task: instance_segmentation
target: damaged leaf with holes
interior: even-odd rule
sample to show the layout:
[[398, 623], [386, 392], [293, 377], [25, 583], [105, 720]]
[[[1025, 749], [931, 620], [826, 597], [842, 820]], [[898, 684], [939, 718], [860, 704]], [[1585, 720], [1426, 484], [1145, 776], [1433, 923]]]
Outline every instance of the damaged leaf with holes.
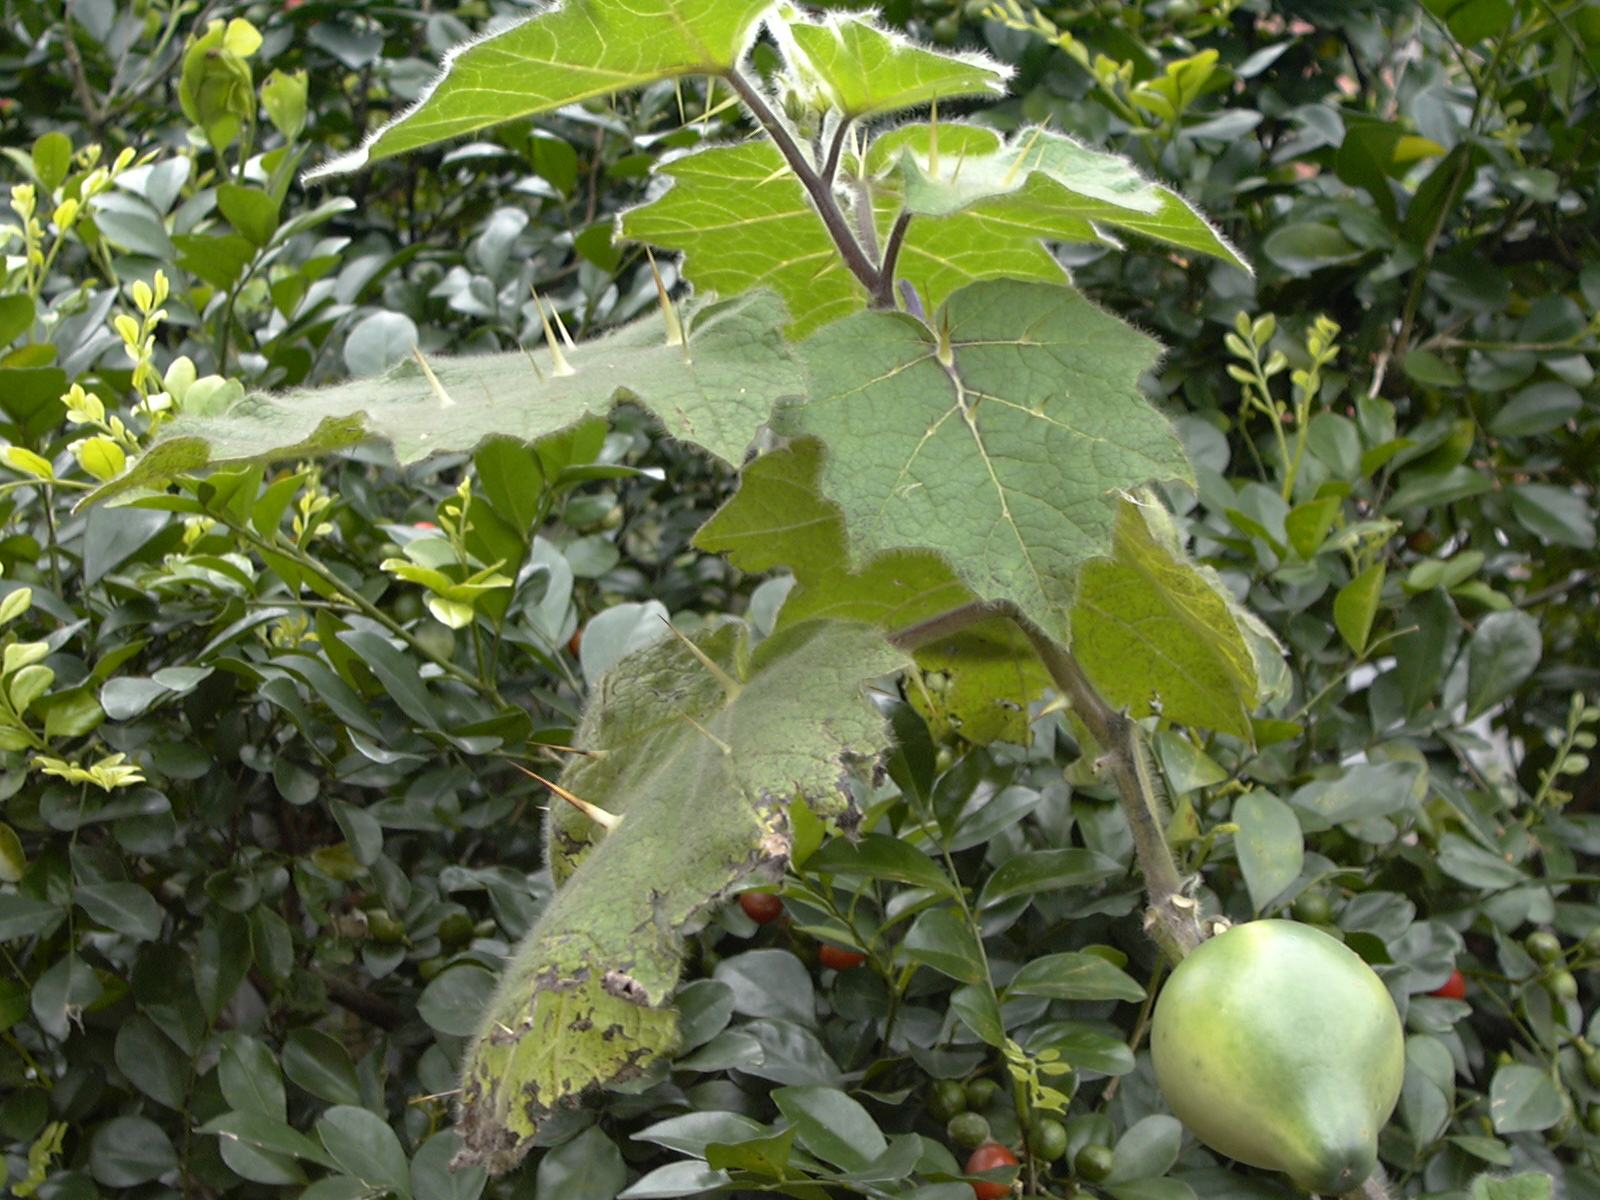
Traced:
[[790, 852], [787, 806], [800, 799], [821, 816], [845, 819], [850, 810], [848, 782], [888, 747], [884, 722], [865, 696], [868, 683], [905, 665], [875, 629], [859, 624], [812, 622], [786, 629], [752, 648], [747, 626], [730, 620], [692, 639], [666, 638], [627, 658], [602, 679], [574, 739], [580, 753], [560, 781], [565, 790], [621, 819], [605, 832], [575, 811], [553, 810], [548, 842], [559, 890], [506, 969], [466, 1059], [459, 1126], [465, 1145], [460, 1159], [502, 1173], [521, 1159], [544, 1118], [598, 1085], [633, 1078], [676, 1044], [677, 1018], [671, 1002], [681, 969], [685, 934], [740, 881], [757, 872], [776, 878]]

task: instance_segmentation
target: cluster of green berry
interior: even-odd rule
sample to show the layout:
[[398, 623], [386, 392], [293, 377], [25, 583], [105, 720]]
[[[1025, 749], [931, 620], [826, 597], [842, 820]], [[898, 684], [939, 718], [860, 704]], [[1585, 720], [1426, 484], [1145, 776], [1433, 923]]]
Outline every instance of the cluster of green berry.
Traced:
[[[1019, 1160], [1013, 1150], [995, 1140], [988, 1113], [1001, 1101], [1001, 1087], [994, 1079], [979, 1077], [963, 1082], [955, 1080], [936, 1080], [929, 1092], [927, 1104], [929, 1115], [946, 1123], [946, 1135], [953, 1146], [970, 1153], [965, 1164], [966, 1174], [977, 1175], [1019, 1166]], [[1025, 1139], [1028, 1152], [1037, 1167], [1047, 1167], [1066, 1158], [1071, 1139], [1065, 1124], [1049, 1116], [1034, 1115]], [[1093, 1183], [1105, 1179], [1111, 1171], [1113, 1156], [1110, 1146], [1092, 1142], [1078, 1148], [1070, 1163], [1073, 1176]], [[1009, 1182], [1002, 1178], [973, 1184], [977, 1200], [1001, 1200], [1011, 1192]]]

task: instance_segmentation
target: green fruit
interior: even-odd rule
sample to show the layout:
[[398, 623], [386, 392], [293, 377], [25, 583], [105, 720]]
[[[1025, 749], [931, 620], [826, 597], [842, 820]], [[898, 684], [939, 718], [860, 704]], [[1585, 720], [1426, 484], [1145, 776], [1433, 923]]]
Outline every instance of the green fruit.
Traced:
[[367, 913], [368, 931], [372, 939], [380, 944], [397, 944], [405, 940], [406, 934], [405, 926], [385, 911], [379, 910]]
[[985, 1108], [998, 1092], [999, 1086], [993, 1079], [979, 1078], [968, 1082], [965, 1087], [965, 1092], [968, 1108], [975, 1111]]
[[1297, 1185], [1319, 1194], [1342, 1194], [1359, 1186], [1377, 1165], [1377, 1136], [1398, 1101], [1405, 1068], [1404, 1036], [1396, 1008], [1381, 980], [1354, 952], [1319, 930], [1285, 920], [1261, 920], [1235, 927], [1202, 944], [1176, 968], [1157, 1001], [1151, 1031], [1151, 1052], [1159, 1085], [1174, 1113], [1211, 1149], [1249, 1165], [1286, 1172]]
[[474, 923], [468, 913], [457, 911], [449, 914], [441, 922], [438, 929], [438, 935], [442, 944], [448, 949], [455, 950], [470, 943], [475, 934]]
[[930, 1091], [928, 1105], [930, 1114], [937, 1120], [946, 1121], [967, 1109], [967, 1102], [965, 1090], [959, 1082], [952, 1080], [942, 1080], [935, 1083]]
[[1530, 934], [1525, 940], [1524, 946], [1527, 951], [1536, 961], [1547, 964], [1555, 962], [1562, 957], [1562, 949], [1560, 941], [1553, 933], [1542, 929]]
[[1091, 1182], [1098, 1182], [1107, 1178], [1113, 1169], [1114, 1155], [1110, 1147], [1097, 1144], [1090, 1144], [1081, 1148], [1074, 1157], [1073, 1168], [1075, 1174]]
[[1585, 1073], [1591, 1083], [1600, 1088], [1600, 1055], [1590, 1054], [1584, 1060]]
[[1589, 1107], [1586, 1114], [1585, 1121], [1589, 1131], [1600, 1136], [1600, 1104], [1596, 1104]]
[[988, 1121], [980, 1114], [970, 1111], [957, 1114], [948, 1121], [946, 1128], [947, 1138], [957, 1147], [970, 1150], [989, 1142], [991, 1131]]
[[1050, 1118], [1036, 1119], [1027, 1139], [1030, 1152], [1035, 1158], [1045, 1162], [1053, 1162], [1061, 1158], [1066, 1152], [1068, 1141], [1067, 1130], [1061, 1122]]
[[416, 645], [428, 656], [438, 661], [448, 661], [453, 657], [455, 648], [455, 636], [452, 630], [437, 621], [430, 619], [420, 624], [413, 632]]
[[1319, 891], [1307, 891], [1296, 898], [1293, 904], [1293, 912], [1295, 919], [1308, 924], [1320, 925], [1329, 923], [1332, 916], [1332, 908], [1327, 896]]
[[1552, 995], [1558, 1000], [1565, 1002], [1576, 1000], [1579, 992], [1578, 983], [1574, 975], [1569, 971], [1562, 970], [1555, 973], [1546, 981], [1546, 985]]

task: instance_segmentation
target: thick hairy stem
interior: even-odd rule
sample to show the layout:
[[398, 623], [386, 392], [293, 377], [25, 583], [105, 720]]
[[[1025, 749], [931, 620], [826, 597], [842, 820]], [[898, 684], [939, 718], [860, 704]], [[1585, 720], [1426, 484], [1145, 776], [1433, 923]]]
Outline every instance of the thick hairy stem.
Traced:
[[908, 651], [949, 636], [975, 623], [1001, 616], [1012, 621], [1025, 634], [1053, 681], [1104, 752], [1100, 765], [1112, 778], [1128, 820], [1149, 899], [1148, 924], [1153, 937], [1175, 963], [1204, 940], [1196, 902], [1185, 893], [1178, 868], [1166, 841], [1136, 722], [1111, 707], [1097, 691], [1069, 651], [1007, 601], [980, 601], [955, 609], [891, 635], [891, 642]]
[[724, 77], [772, 140], [807, 192], [847, 266], [872, 296], [877, 293], [879, 274], [857, 242], [833, 194], [830, 182], [817, 172], [789, 132], [757, 90], [736, 70], [729, 70]]

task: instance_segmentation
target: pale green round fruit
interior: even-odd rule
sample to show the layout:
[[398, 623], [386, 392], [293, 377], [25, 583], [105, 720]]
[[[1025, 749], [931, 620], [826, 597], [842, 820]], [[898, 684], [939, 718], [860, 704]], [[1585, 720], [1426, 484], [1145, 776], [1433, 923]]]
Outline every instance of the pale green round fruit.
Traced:
[[1396, 1008], [1381, 980], [1359, 956], [1331, 936], [1292, 921], [1264, 920], [1237, 926], [1200, 945], [1175, 970], [1158, 998], [1151, 1029], [1151, 1050], [1158, 1082], [1173, 1112], [1208, 1147], [1243, 1163], [1286, 1173], [1297, 1184], [1317, 1194], [1341, 1194], [1359, 1186], [1377, 1165], [1377, 1136], [1398, 1101], [1405, 1068], [1404, 1033]]

